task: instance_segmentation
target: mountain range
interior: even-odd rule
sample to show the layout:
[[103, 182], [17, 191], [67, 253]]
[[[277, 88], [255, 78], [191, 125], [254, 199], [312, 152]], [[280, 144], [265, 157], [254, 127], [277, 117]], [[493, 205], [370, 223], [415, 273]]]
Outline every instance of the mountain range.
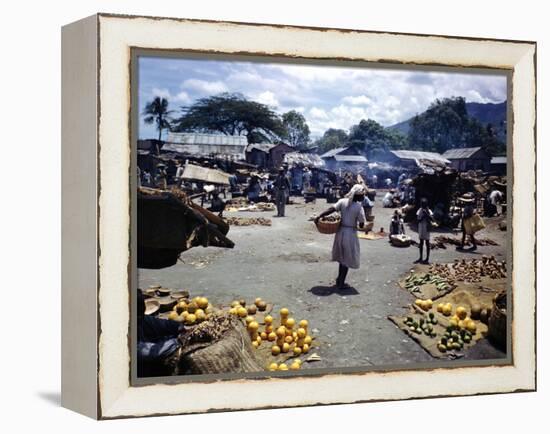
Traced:
[[[466, 108], [468, 115], [476, 119], [485, 126], [490, 123], [496, 131], [497, 137], [505, 141], [506, 135], [507, 101], [504, 101], [500, 103], [486, 103], [466, 102]], [[409, 119], [388, 127], [389, 128], [402, 132], [404, 134], [408, 134], [410, 127], [410, 123], [413, 118]]]

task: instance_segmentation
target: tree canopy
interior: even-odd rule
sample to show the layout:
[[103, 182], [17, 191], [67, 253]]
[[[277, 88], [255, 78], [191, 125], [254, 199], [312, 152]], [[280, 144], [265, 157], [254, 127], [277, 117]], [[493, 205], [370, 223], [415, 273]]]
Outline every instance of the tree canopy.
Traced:
[[277, 141], [285, 136], [286, 131], [280, 116], [266, 105], [246, 99], [243, 95], [236, 93], [221, 93], [223, 94], [198, 99], [192, 106], [181, 106], [182, 116], [174, 122], [174, 130], [181, 132], [185, 131], [204, 132], [220, 132], [227, 135], [246, 135], [248, 143], [271, 142]]
[[144, 122], [147, 124], [151, 124], [155, 123], [159, 134], [158, 140], [161, 140], [162, 136], [162, 131], [165, 129], [170, 129], [170, 116], [173, 112], [168, 109], [169, 102], [166, 98], [162, 98], [157, 96], [150, 102], [146, 104], [143, 114], [144, 116]]
[[328, 128], [324, 133], [322, 137], [316, 140], [315, 145], [319, 147], [318, 153], [324, 153], [332, 149], [346, 146], [348, 139], [348, 135], [346, 131], [341, 129]]
[[408, 136], [410, 146], [414, 149], [419, 149], [443, 153], [447, 150], [453, 148], [482, 146], [492, 156], [505, 150], [505, 145], [500, 142], [489, 125], [485, 127], [476, 119], [468, 115], [464, 97], [454, 97], [452, 98], [438, 99], [431, 104], [428, 110], [412, 119]]
[[285, 130], [284, 137], [288, 144], [301, 150], [306, 149], [310, 141], [310, 129], [304, 116], [300, 113], [294, 110], [288, 112], [283, 114], [282, 119], [283, 126]]

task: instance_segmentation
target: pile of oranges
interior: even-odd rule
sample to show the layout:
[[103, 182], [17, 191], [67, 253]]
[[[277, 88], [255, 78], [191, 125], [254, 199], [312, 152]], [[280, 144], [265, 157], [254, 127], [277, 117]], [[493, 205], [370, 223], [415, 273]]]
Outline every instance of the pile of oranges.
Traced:
[[[251, 341], [253, 347], [258, 348], [265, 343], [271, 345], [271, 355], [276, 356], [289, 353], [290, 357], [296, 357], [309, 352], [313, 339], [308, 330], [309, 324], [307, 320], [303, 319], [298, 322], [290, 316], [290, 312], [288, 308], [282, 308], [279, 312], [279, 317], [277, 320], [270, 315], [266, 315], [264, 319], [264, 326], [261, 326], [254, 316], [250, 314], [250, 310], [241, 305], [237, 306], [236, 304], [230, 308], [230, 313], [244, 319]], [[284, 363], [280, 364], [272, 363], [268, 366], [268, 370], [296, 370], [301, 368], [301, 361], [297, 358], [288, 366]], [[256, 299], [255, 304], [263, 307], [260, 299]]]

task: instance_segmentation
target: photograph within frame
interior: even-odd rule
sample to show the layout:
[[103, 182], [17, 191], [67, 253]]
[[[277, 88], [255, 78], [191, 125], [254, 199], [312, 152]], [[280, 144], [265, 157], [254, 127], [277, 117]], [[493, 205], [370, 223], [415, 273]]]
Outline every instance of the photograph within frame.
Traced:
[[[418, 364], [386, 364], [382, 366], [363, 366], [303, 369], [298, 371], [268, 371], [251, 373], [166, 376], [159, 376], [147, 378], [139, 378], [136, 374], [137, 300], [132, 290], [132, 308], [130, 349], [132, 356], [131, 383], [137, 385], [164, 382], [206, 381], [217, 379], [254, 378], [276, 376], [299, 375], [323, 375], [329, 373], [356, 373], [381, 370], [385, 371], [411, 369], [429, 369], [446, 367], [482, 366], [508, 364], [512, 363], [511, 336], [508, 332], [506, 358], [478, 360], [431, 361]], [[137, 147], [138, 139], [137, 130], [138, 120], [142, 113], [136, 88], [139, 84], [137, 61], [140, 57], [153, 57], [161, 55], [167, 58], [179, 57], [196, 58], [200, 57], [227, 59], [235, 61], [282, 63], [314, 64], [321, 68], [336, 64], [353, 66], [353, 68], [366, 67], [392, 71], [397, 70], [411, 70], [412, 66], [404, 67], [355, 61], [351, 62], [341, 61], [324, 62], [319, 60], [311, 61], [304, 59], [285, 59], [273, 57], [241, 56], [191, 53], [183, 52], [179, 53], [167, 51], [149, 50], [133, 48], [131, 67], [131, 115], [132, 123], [131, 128], [132, 160], [131, 175], [137, 173]], [[133, 267], [131, 289], [137, 289], [138, 280], [137, 261], [137, 189], [136, 176], [130, 176], [132, 197], [132, 235], [131, 239]], [[509, 227], [512, 207], [511, 188], [511, 164], [508, 164], [508, 183], [506, 189], [508, 209], [507, 226]], [[492, 73], [498, 72], [506, 77], [509, 88], [511, 71], [499, 70], [461, 68], [461, 72]], [[506, 136], [507, 155], [511, 157], [511, 104], [507, 106], [506, 114], [509, 131]], [[456, 70], [456, 68], [418, 66], [414, 70], [443, 72]], [[506, 237], [507, 263], [511, 265], [511, 239], [509, 231]], [[370, 248], [367, 243], [379, 242], [383, 240], [371, 241], [361, 240], [361, 246], [365, 253]], [[508, 276], [508, 299], [510, 300], [511, 290]], [[377, 197], [375, 201], [380, 208], [381, 197]], [[507, 330], [510, 330], [510, 318], [507, 318]], [[510, 98], [510, 91], [508, 87], [506, 101]], [[388, 222], [384, 221], [379, 225], [386, 227]], [[403, 333], [403, 339], [410, 339], [407, 335]], [[387, 245], [386, 249], [398, 249]], [[431, 253], [437, 257], [437, 249]], [[317, 235], [328, 239], [326, 235]], [[385, 317], [381, 319], [390, 323]]]

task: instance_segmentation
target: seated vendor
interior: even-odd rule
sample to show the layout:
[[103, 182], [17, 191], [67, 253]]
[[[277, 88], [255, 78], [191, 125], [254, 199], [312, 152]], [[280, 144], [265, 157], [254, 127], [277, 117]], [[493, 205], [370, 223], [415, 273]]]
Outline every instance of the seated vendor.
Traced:
[[225, 209], [226, 205], [225, 201], [219, 197], [219, 193], [217, 190], [212, 192], [212, 198], [211, 205], [208, 209], [208, 210], [213, 212], [217, 212], [221, 218]]
[[137, 312], [137, 357], [138, 377], [162, 376], [171, 374], [170, 370], [165, 361], [179, 349], [180, 345], [178, 336], [183, 329], [183, 325], [178, 322], [166, 319], [161, 319], [153, 316], [145, 315], [145, 301], [142, 292], [138, 289]]
[[390, 223], [389, 234], [390, 239], [392, 235], [403, 235], [405, 234], [404, 223], [403, 219], [399, 210], [395, 210]]

